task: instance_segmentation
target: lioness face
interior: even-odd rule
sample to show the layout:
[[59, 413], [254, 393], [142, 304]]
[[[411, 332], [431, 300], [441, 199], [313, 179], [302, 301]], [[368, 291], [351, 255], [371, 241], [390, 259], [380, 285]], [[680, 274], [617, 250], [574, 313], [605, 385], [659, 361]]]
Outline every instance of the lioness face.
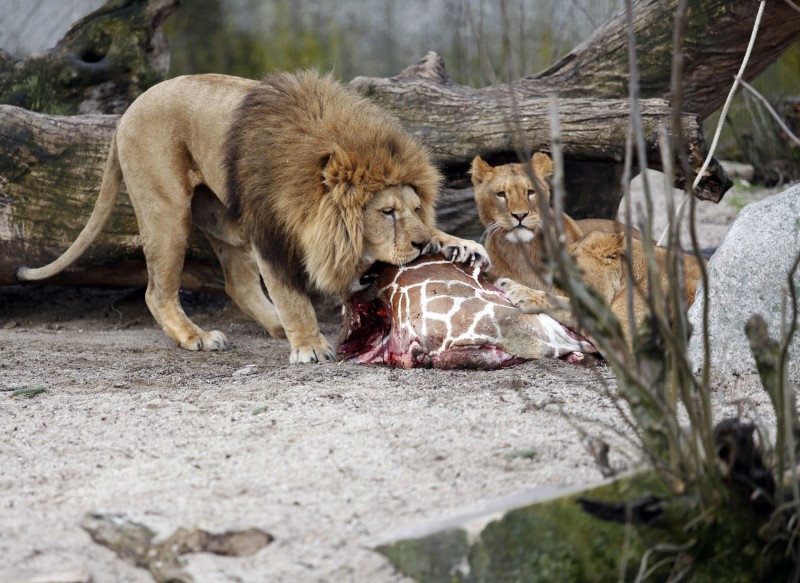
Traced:
[[537, 191], [522, 164], [508, 164], [492, 168], [478, 156], [473, 162], [472, 171], [472, 180], [475, 187], [475, 196], [481, 221], [490, 233], [496, 230], [502, 232], [508, 241], [515, 243], [523, 243], [531, 241], [542, 222], [539, 210], [540, 204], [548, 205], [550, 192], [545, 180], [552, 172], [552, 163], [549, 157], [538, 152], [531, 160], [531, 167], [542, 183], [542, 191]]
[[569, 247], [569, 252], [579, 268], [583, 279], [586, 284], [592, 287], [609, 302], [622, 289], [625, 278], [624, 273], [625, 266], [624, 255], [624, 239], [622, 235], [594, 231], [589, 233]]
[[407, 185], [386, 187], [374, 196], [365, 208], [364, 231], [364, 258], [370, 261], [380, 261], [396, 265], [402, 265], [417, 258], [431, 240], [431, 232], [427, 225], [420, 219], [421, 201], [414, 189]]

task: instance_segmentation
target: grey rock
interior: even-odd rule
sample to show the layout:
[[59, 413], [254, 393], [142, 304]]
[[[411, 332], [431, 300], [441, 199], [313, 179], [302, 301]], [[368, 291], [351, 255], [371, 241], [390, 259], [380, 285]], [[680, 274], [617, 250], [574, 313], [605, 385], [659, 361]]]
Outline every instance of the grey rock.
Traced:
[[[743, 208], [724, 240], [709, 261], [707, 269], [709, 281], [709, 329], [711, 364], [712, 371], [719, 375], [741, 374], [756, 371], [755, 364], [744, 331], [745, 323], [752, 314], [760, 313], [766, 321], [772, 338], [779, 338], [782, 327], [782, 305], [786, 297], [787, 321], [789, 316], [788, 275], [793, 263], [800, 250], [800, 183], [777, 194]], [[695, 302], [689, 311], [689, 318], [694, 330], [689, 349], [689, 356], [698, 370], [703, 363], [702, 332], [703, 300], [702, 288], [698, 288]], [[800, 343], [795, 335], [790, 354], [789, 371], [793, 376], [799, 372]], [[794, 281], [800, 294], [800, 274], [795, 274]]]

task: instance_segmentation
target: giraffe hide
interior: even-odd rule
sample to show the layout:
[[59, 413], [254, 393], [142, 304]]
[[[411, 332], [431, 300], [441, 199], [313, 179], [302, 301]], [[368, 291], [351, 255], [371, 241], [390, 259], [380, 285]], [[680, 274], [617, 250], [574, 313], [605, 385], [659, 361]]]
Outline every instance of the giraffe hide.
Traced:
[[360, 363], [383, 364], [401, 368], [416, 367], [494, 369], [540, 358], [564, 358], [574, 362], [581, 362], [584, 354], [598, 354], [590, 342], [545, 314], [527, 314], [518, 309], [501, 290], [489, 282], [477, 268], [451, 262], [440, 255], [428, 255], [402, 266], [383, 265], [375, 267], [361, 283], [370, 285], [353, 293], [344, 303], [342, 328], [339, 339], [338, 354], [341, 359]]

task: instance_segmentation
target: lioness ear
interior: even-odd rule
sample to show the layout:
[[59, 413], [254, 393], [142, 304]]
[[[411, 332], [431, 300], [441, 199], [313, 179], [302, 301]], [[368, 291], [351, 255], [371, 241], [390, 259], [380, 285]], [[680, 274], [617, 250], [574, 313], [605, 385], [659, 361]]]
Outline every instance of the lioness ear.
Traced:
[[478, 155], [473, 159], [470, 172], [473, 185], [476, 186], [484, 182], [487, 176], [493, 168]]
[[548, 155], [541, 152], [536, 152], [531, 159], [530, 164], [535, 173], [540, 179], [545, 180], [551, 177], [553, 173], [553, 163], [551, 159]]
[[609, 233], [602, 233], [599, 237], [600, 239], [597, 251], [604, 258], [608, 260], [617, 260], [623, 257], [625, 250], [625, 240], [623, 234]]

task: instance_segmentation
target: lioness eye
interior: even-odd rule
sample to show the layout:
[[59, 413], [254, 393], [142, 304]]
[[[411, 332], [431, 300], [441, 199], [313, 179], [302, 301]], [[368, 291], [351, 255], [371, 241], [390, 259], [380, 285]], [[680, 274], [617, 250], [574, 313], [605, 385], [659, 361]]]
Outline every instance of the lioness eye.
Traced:
[[531, 189], [527, 190], [527, 196], [530, 197], [534, 195], [535, 193], [535, 191]]
[[497, 192], [496, 195], [497, 197], [502, 199], [506, 198], [506, 193], [503, 191], [499, 191], [501, 192]]
[[392, 208], [387, 208], [385, 209], [381, 209], [381, 211], [384, 215], [389, 216], [394, 216], [395, 214], [395, 210]]

